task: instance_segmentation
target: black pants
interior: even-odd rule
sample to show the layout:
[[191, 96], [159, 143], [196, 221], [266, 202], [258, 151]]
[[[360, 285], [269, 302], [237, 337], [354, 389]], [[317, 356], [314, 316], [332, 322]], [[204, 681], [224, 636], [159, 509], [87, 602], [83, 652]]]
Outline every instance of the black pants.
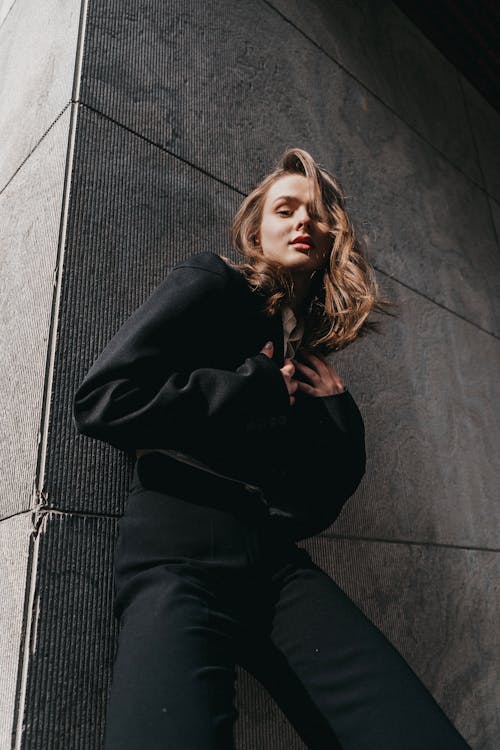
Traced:
[[137, 464], [124, 516], [120, 520], [118, 541], [115, 556], [115, 614], [121, 621], [106, 728], [105, 750], [228, 750], [233, 747], [233, 725], [238, 713], [234, 703], [236, 662], [256, 676], [274, 698], [309, 748], [320, 750], [471, 750], [401, 655], [330, 577], [313, 563], [307, 552], [281, 537], [254, 496], [234, 492], [232, 497], [211, 496], [209, 506], [202, 486], [167, 492], [168, 476], [138, 475]]

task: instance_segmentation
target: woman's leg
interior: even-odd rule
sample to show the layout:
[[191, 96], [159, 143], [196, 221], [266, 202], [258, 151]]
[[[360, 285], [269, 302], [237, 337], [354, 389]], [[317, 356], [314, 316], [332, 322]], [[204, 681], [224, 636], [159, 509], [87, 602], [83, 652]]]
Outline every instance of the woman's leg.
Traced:
[[220, 604], [221, 576], [217, 576], [219, 591], [215, 594], [213, 571], [217, 569], [214, 516], [211, 509], [157, 492], [141, 489], [129, 496], [125, 514], [120, 520], [118, 543], [115, 554], [115, 612], [120, 621], [120, 627], [105, 734], [104, 750], [209, 750], [230, 750], [234, 747], [232, 733], [237, 713], [234, 704], [235, 671], [233, 642], [237, 622], [227, 607]]
[[261, 635], [255, 638], [248, 634], [248, 646], [243, 665], [258, 678], [276, 700], [311, 750], [454, 750], [471, 750], [429, 692], [398, 651], [326, 573], [316, 566], [305, 551], [297, 550], [290, 556], [288, 564], [281, 563], [271, 574], [268, 592], [269, 620], [252, 631]]
[[236, 714], [233, 704], [235, 671], [231, 645], [230, 622], [218, 614], [216, 604], [211, 601], [210, 595], [196, 579], [158, 566], [154, 570], [138, 575], [136, 581], [137, 591], [123, 613], [106, 723], [105, 750], [164, 750], [169, 747], [178, 750], [233, 750], [232, 730]]

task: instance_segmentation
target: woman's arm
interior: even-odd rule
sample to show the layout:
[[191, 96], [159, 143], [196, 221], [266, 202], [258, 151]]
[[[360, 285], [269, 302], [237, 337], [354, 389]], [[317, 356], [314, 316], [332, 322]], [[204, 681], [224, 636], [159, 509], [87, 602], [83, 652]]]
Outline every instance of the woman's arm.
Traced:
[[225, 315], [232, 315], [231, 309], [227, 309], [230, 280], [224, 262], [213, 253], [202, 253], [175, 267], [142, 305], [129, 317], [110, 341], [90, 369], [75, 394], [73, 412], [74, 424], [79, 432], [127, 450], [139, 447], [168, 445], [201, 426], [205, 428], [210, 420], [217, 421], [226, 417], [246, 419], [255, 415], [265, 416], [289, 405], [289, 394], [277, 364], [260, 352], [249, 357], [233, 371], [209, 367], [193, 368], [197, 347], [205, 345], [204, 337], [218, 334]]

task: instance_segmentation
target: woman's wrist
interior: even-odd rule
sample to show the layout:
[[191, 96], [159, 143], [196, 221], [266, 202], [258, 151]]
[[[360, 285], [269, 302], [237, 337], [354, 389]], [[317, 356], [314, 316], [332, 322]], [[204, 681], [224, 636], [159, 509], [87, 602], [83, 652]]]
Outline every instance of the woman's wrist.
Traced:
[[348, 390], [347, 386], [345, 384], [343, 390], [336, 391], [328, 394], [323, 395], [322, 398], [329, 398], [335, 396], [341, 395], [347, 392]]

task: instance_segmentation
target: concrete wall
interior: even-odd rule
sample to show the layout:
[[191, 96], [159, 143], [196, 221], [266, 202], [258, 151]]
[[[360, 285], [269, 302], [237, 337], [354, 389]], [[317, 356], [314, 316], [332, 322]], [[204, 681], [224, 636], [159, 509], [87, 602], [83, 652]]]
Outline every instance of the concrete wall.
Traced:
[[[1, 482], [8, 519], [0, 524], [1, 555], [16, 568], [7, 586], [12, 602], [11, 644], [25, 644], [19, 682], [23, 748], [99, 748], [117, 630], [111, 616], [111, 564], [117, 517], [122, 513], [131, 467], [123, 453], [74, 433], [71, 418], [72, 394], [109, 338], [179, 259], [199, 250], [229, 251], [229, 222], [241, 199], [289, 146], [304, 147], [339, 176], [349, 197], [349, 206], [383, 290], [402, 305], [399, 319], [382, 319], [384, 336], [368, 336], [332, 359], [360, 405], [367, 429], [368, 465], [366, 479], [332, 528], [303, 545], [396, 645], [474, 749], [495, 750], [500, 739], [497, 637], [500, 511], [498, 506], [500, 363], [500, 188], [498, 168], [500, 117], [392, 3], [275, 0], [184, 2], [108, 2], [93, 0], [79, 36], [83, 59], [70, 106], [50, 129], [71, 96], [71, 78], [51, 120], [26, 115], [5, 157], [5, 182], [22, 165], [1, 195], [8, 219], [6, 255], [14, 270], [1, 277], [9, 303], [1, 307], [10, 356], [2, 397], [15, 445], [5, 438], [1, 465], [11, 467]], [[255, 682], [240, 671], [238, 748], [302, 748], [284, 717]], [[22, 11], [30, 17], [28, 0], [15, 0], [0, 28], [0, 56], [16, 32], [24, 39]], [[77, 60], [76, 6], [71, 24], [54, 0], [54, 16], [71, 41], [63, 50], [71, 74]], [[20, 634], [29, 532], [32, 538], [24, 637]], [[50, 202], [27, 202], [22, 180], [50, 196]], [[36, 90], [31, 73], [16, 70], [29, 102]], [[22, 105], [1, 115], [19, 122]]]
[[71, 104], [80, 17], [80, 1], [4, 0], [0, 5], [0, 206], [1, 243], [0, 248], [0, 358], [2, 363], [0, 397], [2, 432], [0, 439], [0, 585], [1, 619], [0, 660], [2, 676], [0, 691], [0, 748], [10, 748], [17, 726], [16, 700], [23, 701], [30, 651], [25, 646], [36, 620], [32, 590], [32, 569], [38, 555], [35, 529], [39, 520], [40, 484], [47, 435], [49, 406], [47, 395], [51, 379], [51, 361], [56, 340], [57, 294], [60, 287], [69, 169], [71, 156], [70, 139], [76, 108]]

